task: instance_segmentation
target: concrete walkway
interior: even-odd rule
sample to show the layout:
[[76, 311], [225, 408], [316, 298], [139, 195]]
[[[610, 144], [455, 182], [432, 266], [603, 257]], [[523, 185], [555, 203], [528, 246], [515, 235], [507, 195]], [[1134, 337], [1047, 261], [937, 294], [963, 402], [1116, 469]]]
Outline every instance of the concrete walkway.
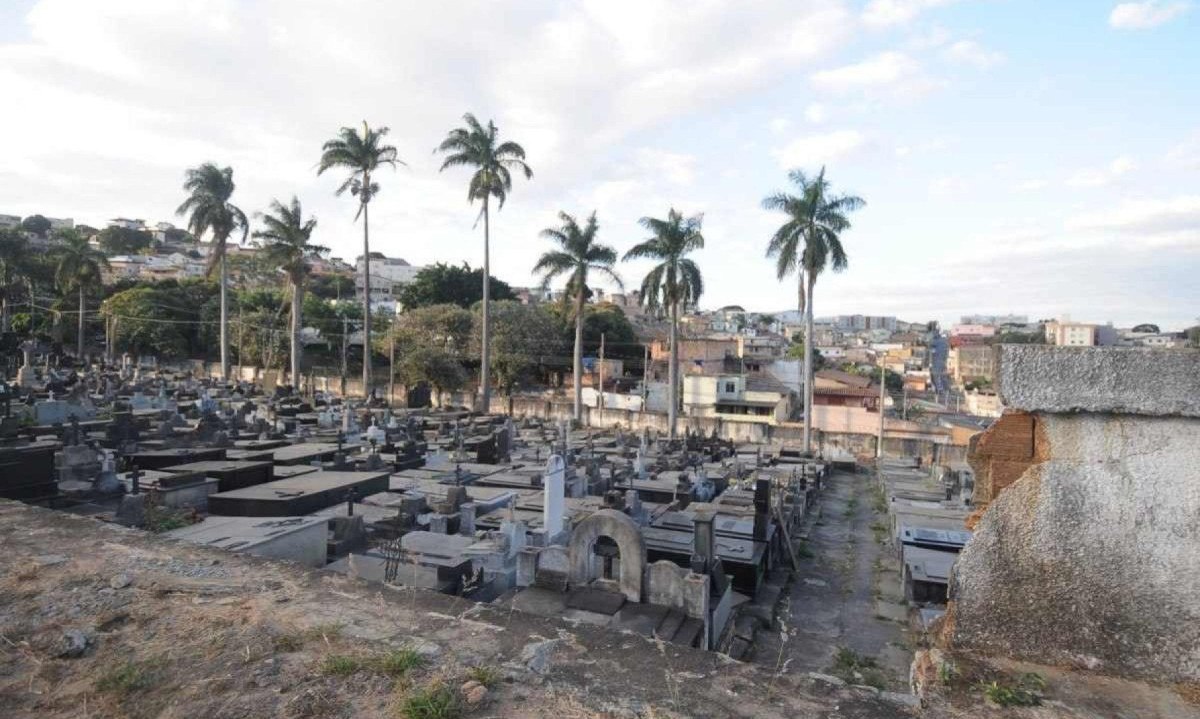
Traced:
[[[889, 539], [887, 514], [875, 512], [874, 478], [869, 474], [834, 473], [820, 500], [819, 512], [810, 523], [798, 573], [783, 601], [778, 617], [786, 627], [786, 640], [777, 632], [772, 638], [760, 633], [755, 660], [785, 673], [812, 672], [835, 673], [835, 658], [842, 647], [854, 653], [843, 652], [842, 670], [860, 683], [879, 684], [894, 690], [906, 690], [912, 654], [896, 556]], [[845, 659], [855, 656], [866, 668], [861, 679], [845, 668]]]

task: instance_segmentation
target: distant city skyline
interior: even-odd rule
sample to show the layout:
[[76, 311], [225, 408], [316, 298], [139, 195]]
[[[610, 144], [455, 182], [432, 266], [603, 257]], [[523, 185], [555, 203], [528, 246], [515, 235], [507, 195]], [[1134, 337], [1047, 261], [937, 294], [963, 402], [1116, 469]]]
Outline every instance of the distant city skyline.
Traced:
[[[1004, 2], [936, 0], [669, 2], [364, 3], [358, 8], [228, 0], [191, 4], [18, 0], [0, 8], [0, 81], [21, 110], [0, 115], [0, 213], [66, 216], [96, 226], [117, 215], [172, 221], [185, 168], [209, 160], [234, 166], [238, 203], [249, 213], [296, 194], [321, 221], [315, 236], [338, 256], [354, 258], [360, 239], [353, 201], [333, 196], [336, 179], [314, 175], [320, 144], [345, 124], [389, 125], [406, 168], [380, 175], [381, 192], [372, 207], [372, 249], [419, 264], [482, 262], [482, 245], [466, 195], [466, 172], [438, 173], [433, 148], [466, 110], [491, 119], [528, 150], [535, 179], [519, 182], [493, 223], [493, 273], [518, 286], [535, 284], [530, 271], [559, 209], [578, 215], [598, 211], [602, 239], [622, 252], [644, 237], [636, 218], [665, 215], [669, 207], [705, 214], [706, 249], [696, 255], [708, 284], [702, 307], [736, 304], [779, 311], [795, 304], [795, 280], [776, 281], [764, 247], [780, 218], [758, 208], [762, 196], [785, 187], [787, 169], [827, 167], [835, 187], [868, 200], [843, 238], [850, 256], [849, 272], [819, 278], [815, 306], [819, 316], [859, 313], [953, 323], [960, 315], [994, 311], [1125, 325], [1152, 322], [1175, 330], [1196, 324], [1200, 306], [1200, 9], [1192, 2]], [[631, 264], [621, 272], [632, 285], [645, 268]]]

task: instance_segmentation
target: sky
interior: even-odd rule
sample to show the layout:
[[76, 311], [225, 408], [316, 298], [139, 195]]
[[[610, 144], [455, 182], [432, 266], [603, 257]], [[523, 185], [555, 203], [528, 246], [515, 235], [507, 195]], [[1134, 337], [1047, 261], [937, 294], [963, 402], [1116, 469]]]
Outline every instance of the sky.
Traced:
[[[1200, 305], [1200, 1], [1114, 2], [1095, 0], [689, 0], [457, 0], [453, 2], [258, 0], [3, 0], [0, 4], [0, 85], [9, 101], [0, 116], [0, 214], [65, 216], [97, 227], [117, 216], [175, 222], [184, 170], [207, 160], [234, 167], [237, 202], [248, 214], [295, 195], [318, 221], [316, 240], [351, 261], [363, 247], [353, 199], [334, 195], [341, 176], [315, 174], [321, 144], [345, 125], [385, 125], [406, 166], [381, 173], [371, 212], [371, 249], [418, 264], [482, 262], [482, 233], [467, 199], [467, 170], [440, 171], [434, 149], [467, 110], [497, 123], [502, 137], [524, 145], [535, 178], [517, 180], [507, 203], [492, 219], [492, 273], [514, 285], [536, 284], [530, 269], [549, 243], [537, 235], [564, 211], [581, 218], [596, 211], [602, 240], [623, 252], [646, 237], [638, 218], [703, 212], [706, 247], [695, 256], [707, 280], [701, 306], [742, 305], [752, 310], [778, 311], [795, 307], [795, 279], [778, 280], [764, 247], [784, 216], [761, 209], [762, 197], [788, 188], [788, 170], [826, 171], [835, 189], [867, 200], [843, 236], [850, 267], [818, 278], [816, 314], [861, 313], [950, 322], [967, 313], [1011, 313], [1180, 328], [1197, 323]], [[637, 287], [649, 265], [624, 262], [619, 270], [629, 287]]]

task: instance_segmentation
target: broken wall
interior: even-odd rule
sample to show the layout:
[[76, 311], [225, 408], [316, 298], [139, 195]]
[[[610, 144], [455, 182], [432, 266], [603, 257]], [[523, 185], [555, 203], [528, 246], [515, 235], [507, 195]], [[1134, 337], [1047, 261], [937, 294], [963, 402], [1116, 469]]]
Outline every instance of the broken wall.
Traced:
[[1006, 406], [1017, 409], [979, 437], [973, 447], [972, 464], [977, 473], [977, 496], [987, 505], [955, 567], [950, 610], [943, 636], [956, 647], [1163, 681], [1200, 681], [1200, 353], [1184, 351], [1006, 346], [1001, 349], [1000, 390]]

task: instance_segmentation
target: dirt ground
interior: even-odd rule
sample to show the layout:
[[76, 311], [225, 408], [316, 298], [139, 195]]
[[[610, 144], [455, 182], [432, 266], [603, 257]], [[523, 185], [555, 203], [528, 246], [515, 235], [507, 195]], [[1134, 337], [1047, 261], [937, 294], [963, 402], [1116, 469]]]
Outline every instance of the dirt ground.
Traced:
[[[443, 595], [390, 588], [286, 564], [190, 545], [77, 517], [0, 500], [0, 718], [114, 717], [147, 718], [374, 717], [541, 717], [563, 719], [602, 717], [791, 717], [881, 719], [919, 715], [933, 719], [986, 716], [1075, 717], [1094, 716], [1185, 717], [1188, 706], [1172, 692], [1138, 685], [1138, 705], [1156, 704], [1156, 713], [1081, 714], [1050, 706], [992, 714], [967, 690], [950, 703], [937, 698], [924, 710], [906, 707], [907, 697], [851, 687], [800, 671], [773, 672], [711, 653], [660, 644], [632, 635], [493, 609]], [[1051, 681], [1050, 698], [1069, 683]]]

